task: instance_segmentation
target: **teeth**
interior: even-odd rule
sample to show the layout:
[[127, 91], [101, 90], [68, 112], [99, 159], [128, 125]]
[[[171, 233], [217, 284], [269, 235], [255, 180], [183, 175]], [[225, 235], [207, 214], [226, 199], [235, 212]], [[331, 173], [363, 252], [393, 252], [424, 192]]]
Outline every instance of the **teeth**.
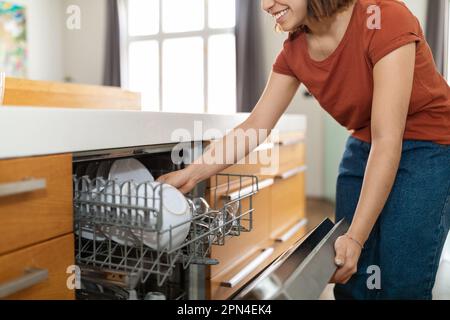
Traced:
[[286, 9], [280, 12], [275, 15], [274, 16], [276, 20], [277, 18], [277, 20], [283, 16], [288, 12], [288, 9]]

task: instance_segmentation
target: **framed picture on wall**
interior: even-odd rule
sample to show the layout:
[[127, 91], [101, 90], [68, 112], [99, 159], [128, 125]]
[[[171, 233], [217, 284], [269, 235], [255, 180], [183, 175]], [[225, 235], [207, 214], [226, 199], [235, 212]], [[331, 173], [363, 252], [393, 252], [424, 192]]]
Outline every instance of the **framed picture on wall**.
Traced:
[[25, 9], [24, 6], [5, 1], [0, 1], [0, 71], [4, 71], [7, 76], [25, 78], [27, 74], [27, 33]]

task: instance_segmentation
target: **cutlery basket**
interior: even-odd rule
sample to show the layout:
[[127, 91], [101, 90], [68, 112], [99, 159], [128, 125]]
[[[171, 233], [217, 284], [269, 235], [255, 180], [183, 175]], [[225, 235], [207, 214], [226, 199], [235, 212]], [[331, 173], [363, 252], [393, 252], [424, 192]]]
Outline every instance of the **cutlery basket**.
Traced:
[[[74, 176], [74, 210], [76, 242], [76, 262], [80, 266], [83, 280], [91, 279], [131, 290], [147, 281], [151, 277], [156, 280], [158, 286], [162, 286], [173, 274], [174, 270], [180, 266], [186, 270], [191, 264], [207, 265], [219, 263], [208, 256], [212, 245], [224, 245], [229, 237], [235, 237], [252, 230], [253, 209], [252, 198], [258, 191], [258, 179], [254, 176], [220, 174], [215, 177], [217, 187], [220, 183], [220, 188], [211, 189], [210, 196], [211, 209], [206, 200], [187, 195], [190, 215], [185, 221], [165, 228], [164, 199], [165, 189], [156, 187], [154, 183], [144, 183], [137, 186], [132, 180], [119, 184], [115, 181], [101, 178], [91, 179], [86, 176], [80, 177]], [[202, 209], [196, 203], [205, 204]]]

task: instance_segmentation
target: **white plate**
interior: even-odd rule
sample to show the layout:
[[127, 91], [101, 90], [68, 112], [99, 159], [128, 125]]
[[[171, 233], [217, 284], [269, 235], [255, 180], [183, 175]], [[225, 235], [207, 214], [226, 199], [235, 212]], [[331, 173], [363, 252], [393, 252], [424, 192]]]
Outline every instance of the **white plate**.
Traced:
[[[144, 231], [142, 235], [140, 230], [132, 230], [135, 235], [140, 238], [142, 236], [144, 245], [156, 250], [172, 249], [181, 245], [185, 240], [189, 233], [192, 216], [192, 211], [184, 195], [175, 188], [169, 185], [155, 182], [147, 186], [147, 192], [144, 184], [138, 190], [131, 190], [132, 195], [138, 194], [137, 203], [138, 206], [153, 208], [159, 212], [161, 204], [160, 200], [161, 186], [162, 188], [163, 203], [162, 214], [162, 226], [161, 231], [165, 231], [170, 230], [171, 226], [176, 227], [172, 231], [172, 237], [169, 232], [154, 232]], [[156, 226], [157, 218], [151, 216], [147, 221], [152, 225]], [[138, 210], [135, 217], [140, 216], [145, 220], [145, 215], [142, 210]], [[145, 204], [145, 197], [150, 200]], [[154, 199], [152, 192], [156, 193]], [[122, 203], [127, 202], [123, 198]], [[173, 240], [170, 245], [170, 237]]]
[[[132, 181], [137, 185], [148, 182], [153, 182], [154, 178], [146, 167], [138, 160], [132, 158], [128, 159], [123, 159], [114, 161], [109, 170], [108, 179], [116, 181], [119, 186], [126, 182]], [[135, 240], [130, 233], [121, 228], [110, 227], [112, 228], [108, 228], [107, 233], [111, 239], [121, 245], [125, 245], [133, 247], [139, 245]], [[127, 188], [127, 184], [125, 184], [122, 189], [122, 194], [128, 194]], [[123, 196], [121, 200], [122, 204], [127, 204], [128, 198]], [[133, 196], [133, 190], [130, 190], [131, 194], [129, 195]], [[104, 173], [99, 170], [99, 175]], [[99, 168], [103, 170], [105, 168]]]
[[123, 159], [115, 161], [112, 165], [109, 172], [109, 176], [108, 176], [110, 180], [116, 180], [120, 184], [129, 181], [133, 181], [137, 184], [148, 182], [153, 182], [154, 178], [151, 174], [149, 170], [139, 161], [135, 159], [132, 158], [128, 159]]

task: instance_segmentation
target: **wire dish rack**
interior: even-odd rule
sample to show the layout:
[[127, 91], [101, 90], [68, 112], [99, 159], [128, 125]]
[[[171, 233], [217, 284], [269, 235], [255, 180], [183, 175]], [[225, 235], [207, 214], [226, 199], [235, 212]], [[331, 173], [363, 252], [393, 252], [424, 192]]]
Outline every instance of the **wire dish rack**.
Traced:
[[177, 264], [181, 264], [185, 270], [192, 264], [217, 264], [218, 261], [208, 258], [212, 245], [224, 245], [228, 237], [235, 237], [252, 230], [253, 208], [252, 198], [258, 191], [258, 179], [254, 176], [227, 174], [220, 174], [215, 177], [216, 185], [209, 197], [213, 207], [203, 198], [186, 198], [188, 209], [176, 218], [174, 224], [165, 204], [166, 195], [170, 190], [169, 186], [150, 182], [137, 185], [132, 180], [120, 184], [115, 181], [101, 178], [91, 179], [87, 176], [79, 177], [74, 176], [74, 207], [76, 243], [76, 260], [81, 269], [83, 279], [115, 285], [133, 290], [138, 284], [144, 284], [150, 276], [154, 276], [159, 287], [171, 276]]

